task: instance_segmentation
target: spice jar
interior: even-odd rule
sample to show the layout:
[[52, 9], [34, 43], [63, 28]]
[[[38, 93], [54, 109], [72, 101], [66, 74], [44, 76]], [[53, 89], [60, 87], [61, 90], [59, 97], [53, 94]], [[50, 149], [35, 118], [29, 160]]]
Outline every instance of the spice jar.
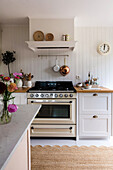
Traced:
[[62, 35], [62, 41], [65, 41], [65, 36], [67, 35]]
[[65, 41], [69, 41], [69, 35], [67, 33], [65, 36]]

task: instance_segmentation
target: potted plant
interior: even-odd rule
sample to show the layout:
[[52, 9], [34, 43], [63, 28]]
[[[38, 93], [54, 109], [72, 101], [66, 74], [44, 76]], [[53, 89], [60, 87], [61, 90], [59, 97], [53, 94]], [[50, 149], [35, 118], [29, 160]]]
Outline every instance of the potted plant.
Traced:
[[15, 51], [11, 52], [9, 51], [4, 52], [6, 53], [2, 53], [3, 58], [2, 59], [3, 63], [7, 65], [8, 67], [9, 78], [10, 77], [11, 77], [9, 64], [14, 62], [16, 59], [14, 56], [14, 55], [16, 52]]

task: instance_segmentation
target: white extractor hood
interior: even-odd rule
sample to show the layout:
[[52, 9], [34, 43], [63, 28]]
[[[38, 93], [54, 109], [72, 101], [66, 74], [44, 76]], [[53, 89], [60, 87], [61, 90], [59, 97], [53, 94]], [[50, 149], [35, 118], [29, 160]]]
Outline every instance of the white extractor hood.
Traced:
[[[76, 41], [74, 41], [74, 19], [30, 19], [29, 17], [29, 41], [27, 41], [25, 42], [29, 45], [28, 46], [32, 51], [37, 52], [38, 55], [69, 55], [70, 52], [74, 50]], [[43, 32], [44, 33], [44, 37], [47, 33], [51, 32], [54, 36], [54, 41], [34, 41], [33, 39], [33, 35], [35, 31], [36, 31], [39, 30]], [[63, 34], [68, 34], [69, 36], [69, 41], [60, 41]]]
[[66, 53], [64, 52], [72, 51], [74, 50], [76, 41], [27, 41], [25, 42], [29, 45], [28, 46], [32, 51], [37, 52], [42, 54], [43, 53], [49, 51], [53, 52], [58, 51], [61, 53]]

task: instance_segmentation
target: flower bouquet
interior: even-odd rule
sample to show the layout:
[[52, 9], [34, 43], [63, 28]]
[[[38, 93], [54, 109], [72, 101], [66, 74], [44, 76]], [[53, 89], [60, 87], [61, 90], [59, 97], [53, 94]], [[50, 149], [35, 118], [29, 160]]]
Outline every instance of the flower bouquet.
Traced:
[[[4, 75], [0, 75], [0, 79], [3, 81], [0, 81], [0, 94], [2, 98], [1, 97], [2, 104], [3, 102], [3, 107], [1, 111], [0, 112], [0, 124], [5, 124], [10, 122], [12, 117], [12, 113], [17, 111], [18, 108], [17, 105], [14, 104], [14, 98], [16, 98], [12, 96], [12, 94], [17, 88], [17, 87], [15, 83], [11, 83], [10, 81], [10, 77], [5, 77]], [[12, 105], [11, 103], [12, 101]], [[1, 110], [1, 106], [0, 108]]]

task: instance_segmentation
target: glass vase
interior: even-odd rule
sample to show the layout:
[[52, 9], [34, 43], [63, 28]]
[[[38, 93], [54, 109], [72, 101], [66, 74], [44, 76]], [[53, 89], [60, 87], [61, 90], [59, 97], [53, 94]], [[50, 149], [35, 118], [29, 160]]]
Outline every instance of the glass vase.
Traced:
[[12, 114], [9, 112], [7, 106], [8, 108], [8, 101], [3, 101], [2, 110], [0, 112], [0, 126], [2, 124], [6, 124], [10, 122], [12, 117]]

